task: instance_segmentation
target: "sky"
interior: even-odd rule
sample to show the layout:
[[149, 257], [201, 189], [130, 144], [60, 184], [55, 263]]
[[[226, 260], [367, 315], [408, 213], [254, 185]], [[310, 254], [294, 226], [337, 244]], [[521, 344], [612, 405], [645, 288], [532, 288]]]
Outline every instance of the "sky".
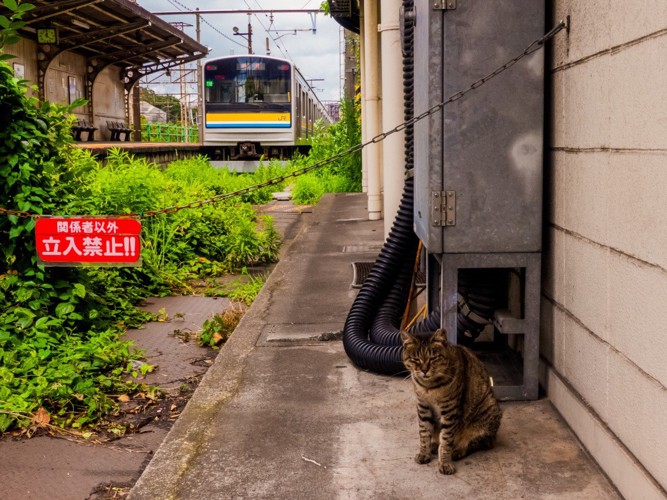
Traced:
[[[321, 101], [340, 101], [340, 56], [339, 25], [331, 18], [319, 12], [315, 17], [316, 34], [312, 33], [313, 21], [309, 13], [274, 13], [272, 25], [269, 14], [259, 13], [251, 15], [253, 53], [266, 54], [266, 40], [268, 36], [271, 55], [292, 60], [307, 80], [314, 79], [311, 83]], [[137, 0], [140, 6], [153, 13], [183, 11], [183, 15], [158, 16], [170, 23], [186, 23], [193, 26], [185, 26], [184, 30], [191, 38], [196, 39], [195, 16], [186, 12], [193, 12], [198, 6], [200, 11], [213, 10], [247, 10], [318, 9], [322, 0]], [[243, 35], [233, 35], [233, 26], [238, 27], [241, 34], [248, 32], [248, 16], [244, 14], [201, 14], [201, 43], [212, 49], [208, 57], [218, 57], [235, 54], [247, 54], [247, 41]], [[156, 79], [149, 87], [160, 94], [169, 88], [159, 84], [166, 81], [165, 77]]]

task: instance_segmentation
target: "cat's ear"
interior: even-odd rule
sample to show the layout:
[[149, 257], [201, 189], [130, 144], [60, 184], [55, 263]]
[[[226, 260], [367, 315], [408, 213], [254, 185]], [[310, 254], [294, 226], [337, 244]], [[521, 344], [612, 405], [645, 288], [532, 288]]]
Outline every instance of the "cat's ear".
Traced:
[[409, 343], [414, 342], [415, 338], [409, 333], [406, 331], [401, 330], [400, 333], [402, 341], [404, 345]]
[[448, 344], [447, 334], [445, 330], [440, 328], [438, 329], [437, 329], [433, 335], [431, 340], [434, 342], [438, 342], [444, 345]]

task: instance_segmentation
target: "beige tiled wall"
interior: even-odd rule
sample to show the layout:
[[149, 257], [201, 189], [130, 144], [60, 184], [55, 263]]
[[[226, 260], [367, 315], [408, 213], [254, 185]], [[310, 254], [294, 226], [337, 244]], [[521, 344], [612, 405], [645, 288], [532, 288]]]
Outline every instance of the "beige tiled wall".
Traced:
[[553, 44], [550, 78], [552, 100], [548, 103], [552, 135], [548, 140], [546, 197], [548, 221], [545, 231], [541, 348], [544, 381], [550, 398], [626, 498], [665, 498], [667, 487], [667, 263], [667, 4], [664, 0], [628, 1], [612, 0], [554, 0], [554, 19], [570, 17], [572, 30], [559, 34]]

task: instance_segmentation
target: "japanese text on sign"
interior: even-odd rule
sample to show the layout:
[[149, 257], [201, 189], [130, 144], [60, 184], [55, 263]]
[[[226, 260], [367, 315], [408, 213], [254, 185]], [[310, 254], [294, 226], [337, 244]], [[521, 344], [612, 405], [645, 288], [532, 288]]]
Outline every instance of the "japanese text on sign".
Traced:
[[46, 217], [38, 218], [35, 229], [37, 252], [40, 259], [45, 265], [78, 265], [87, 264], [129, 266], [140, 265], [140, 238], [141, 224], [139, 220], [130, 218], [122, 218]]

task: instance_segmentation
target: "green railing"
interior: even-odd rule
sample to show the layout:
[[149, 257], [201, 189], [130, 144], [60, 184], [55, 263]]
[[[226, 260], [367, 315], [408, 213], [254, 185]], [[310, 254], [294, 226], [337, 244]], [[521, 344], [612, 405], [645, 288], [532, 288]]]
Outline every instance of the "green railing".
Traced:
[[192, 126], [188, 127], [176, 124], [166, 123], [143, 123], [141, 127], [142, 137], [142, 142], [184, 142], [195, 143], [199, 142], [198, 133], [198, 127]]

